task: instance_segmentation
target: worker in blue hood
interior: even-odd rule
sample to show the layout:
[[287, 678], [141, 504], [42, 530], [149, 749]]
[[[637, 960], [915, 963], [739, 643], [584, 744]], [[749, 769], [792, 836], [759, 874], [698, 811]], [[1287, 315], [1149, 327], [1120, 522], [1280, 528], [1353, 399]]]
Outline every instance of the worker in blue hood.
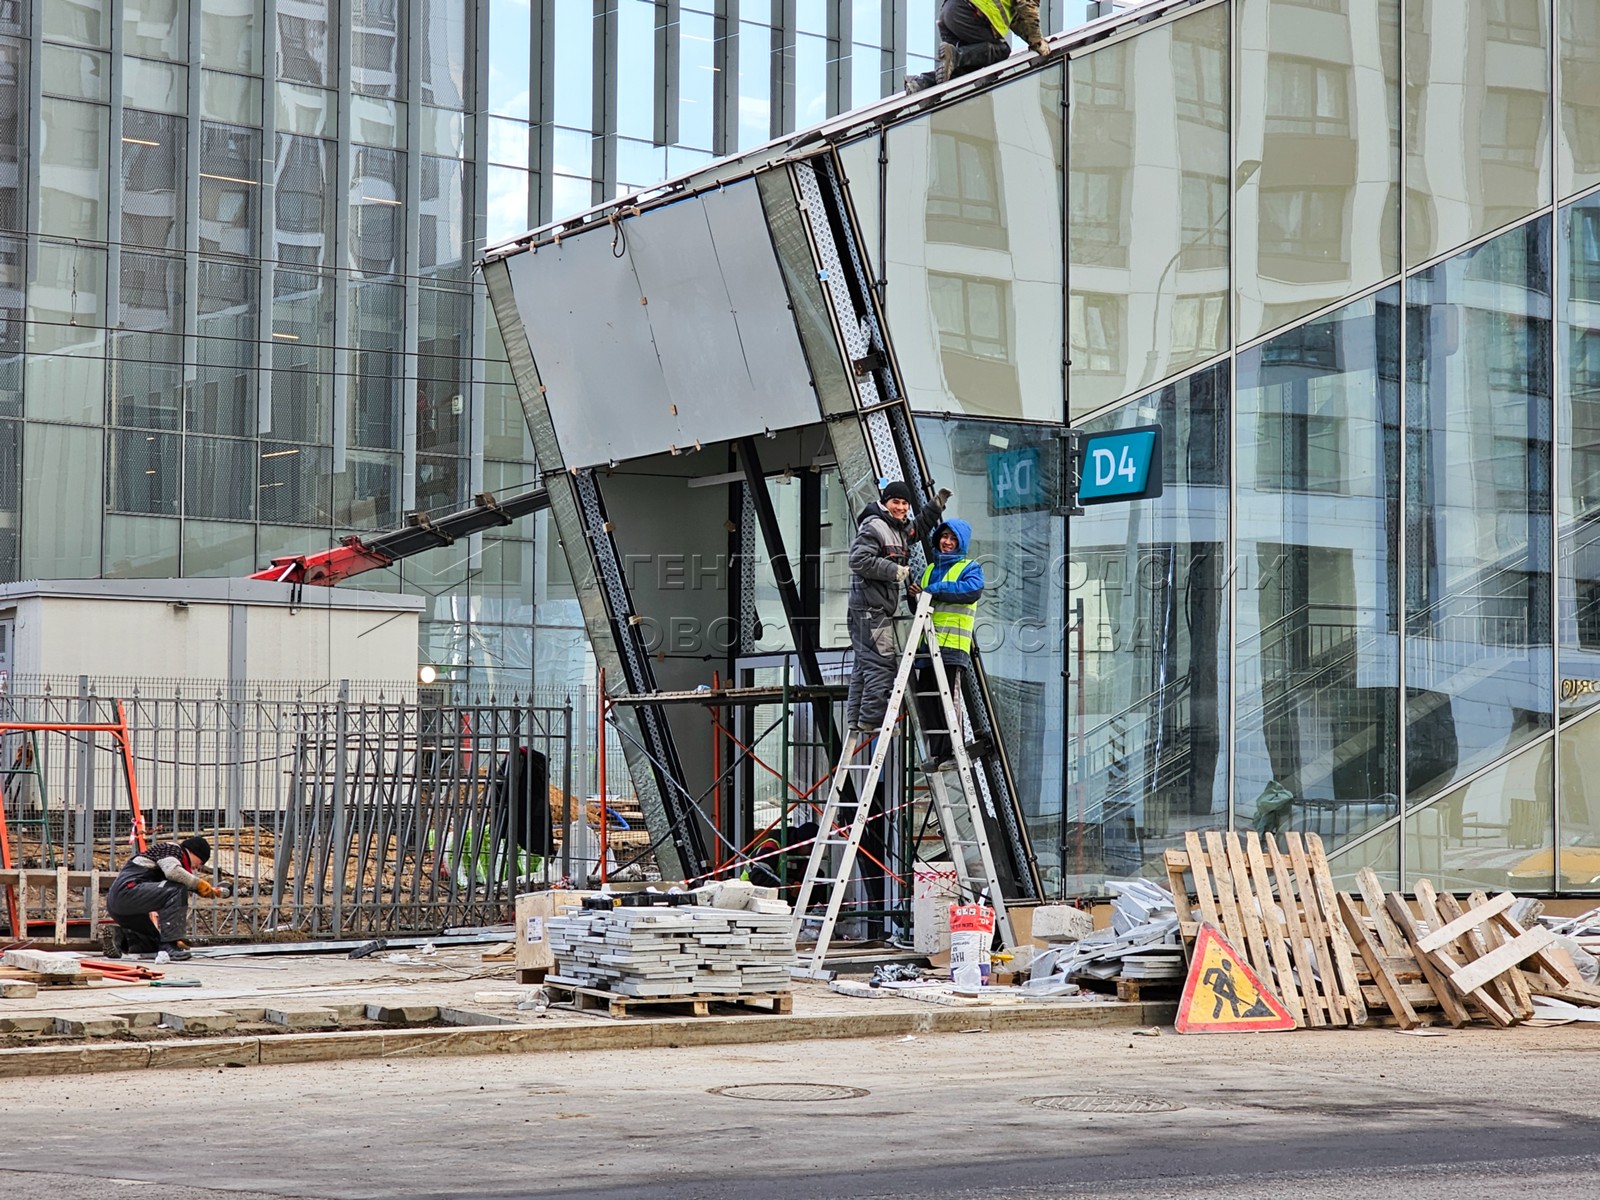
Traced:
[[[920, 589], [933, 597], [932, 615], [937, 653], [941, 659], [959, 715], [964, 671], [970, 667], [977, 607], [986, 583], [982, 565], [968, 557], [972, 527], [962, 519], [947, 519], [935, 529], [932, 538], [936, 551], [933, 561], [926, 566], [919, 581]], [[925, 771], [945, 770], [955, 765], [952, 742], [926, 640], [913, 677], [919, 718], [926, 741], [927, 757], [922, 765]]]

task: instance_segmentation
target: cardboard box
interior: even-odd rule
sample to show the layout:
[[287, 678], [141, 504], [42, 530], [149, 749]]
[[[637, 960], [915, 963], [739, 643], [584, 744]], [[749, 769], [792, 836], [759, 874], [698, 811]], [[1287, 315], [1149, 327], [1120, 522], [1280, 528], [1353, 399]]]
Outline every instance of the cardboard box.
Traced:
[[585, 897], [598, 894], [592, 891], [568, 890], [549, 890], [517, 896], [515, 904], [515, 962], [519, 971], [542, 971], [554, 968], [554, 956], [550, 948], [546, 924], [550, 917], [558, 915], [567, 908], [580, 905]]

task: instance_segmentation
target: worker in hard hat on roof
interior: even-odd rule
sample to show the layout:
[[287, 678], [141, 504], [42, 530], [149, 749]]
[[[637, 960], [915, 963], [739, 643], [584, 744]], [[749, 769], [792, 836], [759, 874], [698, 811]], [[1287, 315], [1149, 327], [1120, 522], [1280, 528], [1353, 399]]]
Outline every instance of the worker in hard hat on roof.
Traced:
[[1013, 31], [1036, 54], [1044, 58], [1051, 50], [1041, 32], [1038, 0], [944, 0], [937, 21], [938, 44], [936, 69], [905, 78], [905, 92], [911, 94], [1000, 62], [1010, 55], [1007, 35]]

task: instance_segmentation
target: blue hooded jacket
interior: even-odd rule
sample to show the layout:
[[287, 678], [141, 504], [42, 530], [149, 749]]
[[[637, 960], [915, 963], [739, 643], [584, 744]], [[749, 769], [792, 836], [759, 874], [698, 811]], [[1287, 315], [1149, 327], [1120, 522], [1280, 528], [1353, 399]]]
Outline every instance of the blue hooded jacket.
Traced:
[[[982, 564], [972, 560], [956, 579], [948, 581], [944, 578], [952, 565], [967, 555], [971, 537], [971, 524], [958, 518], [951, 518], [940, 524], [932, 533], [932, 543], [936, 549], [931, 579], [926, 589], [935, 599], [936, 604], [942, 601], [967, 604], [978, 603], [985, 586], [985, 579]], [[971, 661], [968, 654], [946, 647], [941, 655], [947, 666], [965, 666]], [[946, 529], [955, 535], [958, 548], [953, 552], [937, 552], [938, 541]], [[925, 655], [918, 658], [919, 665], [927, 661]]]

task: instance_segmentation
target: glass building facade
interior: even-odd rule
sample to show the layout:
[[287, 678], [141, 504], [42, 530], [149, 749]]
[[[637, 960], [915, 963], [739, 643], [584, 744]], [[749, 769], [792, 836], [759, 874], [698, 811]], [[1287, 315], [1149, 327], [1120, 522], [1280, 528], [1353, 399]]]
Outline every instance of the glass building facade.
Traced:
[[[931, 63], [934, 3], [560, 0], [6, 0], [0, 4], [0, 579], [247, 575], [277, 556], [328, 549], [344, 534], [392, 530], [412, 511], [438, 514], [466, 507], [479, 492], [519, 492], [536, 480], [528, 432], [474, 262], [488, 244], [897, 90], [904, 71]], [[582, 623], [560, 555], [546, 554], [546, 517], [412, 558], [357, 585], [427, 595], [420, 657], [458, 682], [513, 690], [580, 683], [587, 662]]]
[[[1600, 891], [1600, 648], [1600, 457], [1600, 103], [1600, 0], [1168, 0], [1066, 37], [1051, 60], [1000, 68], [971, 85], [823, 127], [807, 147], [750, 156], [749, 169], [791, 173], [799, 218], [768, 189], [765, 217], [781, 257], [791, 224], [810, 220], [814, 257], [785, 278], [809, 350], [819, 409], [837, 421], [843, 374], [872, 372], [844, 306], [820, 307], [853, 260], [871, 282], [854, 307], [892, 350], [892, 402], [905, 407], [923, 477], [953, 489], [990, 578], [978, 634], [988, 696], [1046, 895], [1092, 894], [1111, 877], [1163, 873], [1162, 853], [1195, 829], [1319, 832], [1340, 876], [1370, 864], [1391, 887], [1426, 876], [1445, 890]], [[1151, 501], [1062, 512], [1063, 436], [1156, 423], [1164, 430], [1164, 495]], [[819, 229], [810, 173], [842, 180], [850, 215]], [[539, 268], [511, 258], [506, 286], [519, 302]], [[857, 389], [853, 411], [870, 443], [874, 410]], [[833, 445], [847, 489], [849, 449], [835, 432]]]

